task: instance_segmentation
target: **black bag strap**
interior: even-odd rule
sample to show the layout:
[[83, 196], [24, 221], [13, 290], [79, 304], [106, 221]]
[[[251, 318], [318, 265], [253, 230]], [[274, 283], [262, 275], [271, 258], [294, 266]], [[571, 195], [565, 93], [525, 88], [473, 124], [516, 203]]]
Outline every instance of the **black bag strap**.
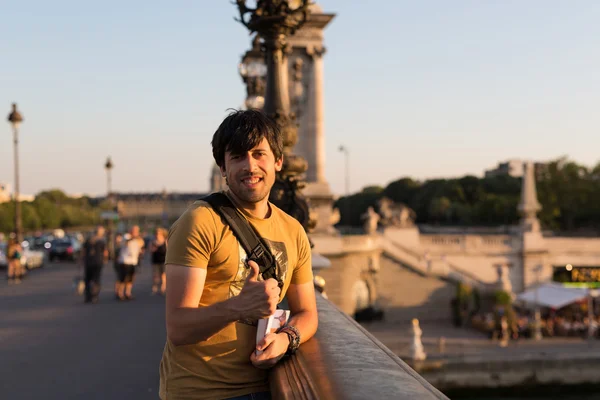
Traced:
[[262, 239], [244, 216], [224, 193], [213, 193], [201, 199], [209, 203], [215, 212], [222, 216], [229, 225], [240, 243], [248, 255], [248, 259], [256, 262], [259, 266], [261, 275], [265, 280], [271, 278], [276, 279], [280, 287], [284, 285], [277, 275], [277, 268], [275, 259], [267, 246]]

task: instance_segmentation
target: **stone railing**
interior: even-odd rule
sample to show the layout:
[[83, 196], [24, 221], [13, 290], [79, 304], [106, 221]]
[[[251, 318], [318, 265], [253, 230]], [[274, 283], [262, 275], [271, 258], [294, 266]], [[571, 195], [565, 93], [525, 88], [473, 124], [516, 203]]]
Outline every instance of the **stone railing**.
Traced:
[[319, 329], [314, 337], [302, 345], [295, 355], [283, 360], [271, 370], [270, 382], [273, 399], [393, 399], [446, 399], [448, 398], [435, 388], [352, 319], [337, 308], [330, 302], [318, 295], [317, 302], [319, 313]]
[[427, 275], [433, 275], [454, 281], [467, 283], [482, 290], [492, 290], [491, 286], [484, 282], [471, 272], [452, 263], [442, 259], [438, 256], [421, 254], [403, 245], [384, 238], [382, 238], [384, 253], [393, 258], [405, 264], [409, 267]]
[[543, 238], [546, 244], [548, 249], [551, 253], [581, 253], [596, 254], [600, 253], [600, 238], [577, 238], [555, 237], [551, 237], [549, 238]]
[[421, 245], [424, 250], [430, 250], [435, 252], [458, 253], [481, 253], [510, 252], [515, 249], [516, 244], [513, 242], [513, 238], [509, 235], [469, 235], [427, 234], [420, 234], [420, 241]]

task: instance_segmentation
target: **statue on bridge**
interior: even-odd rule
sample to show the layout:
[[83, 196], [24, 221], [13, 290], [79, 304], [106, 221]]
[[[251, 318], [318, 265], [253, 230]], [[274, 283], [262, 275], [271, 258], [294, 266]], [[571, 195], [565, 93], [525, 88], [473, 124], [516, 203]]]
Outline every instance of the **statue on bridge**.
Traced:
[[374, 211], [373, 207], [368, 207], [367, 211], [361, 215], [361, 220], [365, 222], [363, 222], [363, 227], [365, 234], [369, 235], [374, 234], [377, 230], [378, 225], [380, 218], [379, 214]]
[[416, 212], [404, 204], [400, 203], [396, 203], [387, 197], [382, 197], [377, 204], [381, 218], [381, 225], [388, 227], [394, 227], [405, 228], [414, 227], [414, 222], [416, 219]]

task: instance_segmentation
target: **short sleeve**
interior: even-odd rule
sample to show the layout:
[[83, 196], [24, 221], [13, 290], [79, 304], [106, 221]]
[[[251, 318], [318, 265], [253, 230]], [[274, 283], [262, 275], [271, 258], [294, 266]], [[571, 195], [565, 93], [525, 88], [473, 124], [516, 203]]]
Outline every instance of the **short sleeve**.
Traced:
[[312, 265], [311, 256], [311, 251], [309, 241], [304, 229], [300, 228], [298, 235], [298, 262], [293, 271], [293, 275], [291, 280], [291, 284], [302, 284], [313, 281]]
[[165, 264], [174, 264], [196, 268], [202, 268], [206, 269], [211, 255], [216, 245], [216, 227], [212, 210], [205, 206], [198, 206], [189, 208], [172, 226], [169, 232], [167, 240], [167, 250]]

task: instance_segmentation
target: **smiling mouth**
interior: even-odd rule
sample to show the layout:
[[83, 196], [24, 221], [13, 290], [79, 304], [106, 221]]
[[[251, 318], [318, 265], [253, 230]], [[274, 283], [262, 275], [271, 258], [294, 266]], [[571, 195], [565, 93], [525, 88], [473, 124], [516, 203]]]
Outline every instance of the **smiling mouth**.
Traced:
[[243, 183], [248, 186], [251, 186], [257, 184], [263, 180], [263, 178], [261, 177], [255, 176], [253, 177], [249, 177], [242, 179], [242, 183]]

